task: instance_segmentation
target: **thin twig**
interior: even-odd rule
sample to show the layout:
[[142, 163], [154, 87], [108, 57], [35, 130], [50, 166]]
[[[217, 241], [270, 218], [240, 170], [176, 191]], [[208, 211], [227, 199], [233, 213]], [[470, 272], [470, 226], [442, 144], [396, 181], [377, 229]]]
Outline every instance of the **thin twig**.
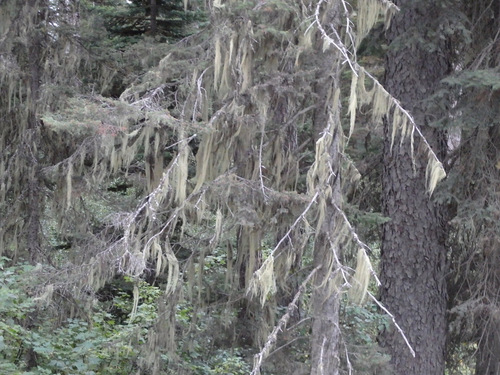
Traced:
[[349, 359], [349, 355], [347, 346], [344, 340], [344, 344], [346, 359], [347, 365], [349, 373], [349, 375], [352, 375], [352, 372], [353, 368], [351, 363]]
[[264, 199], [264, 202], [267, 202], [269, 198], [266, 193], [266, 188], [264, 183], [263, 172], [263, 168], [265, 168], [263, 165], [263, 159], [262, 155], [263, 149], [264, 140], [265, 128], [265, 122], [263, 122], [262, 125], [259, 150], [259, 176], [262, 194]]
[[[339, 208], [334, 202], [333, 204], [335, 208], [340, 214], [343, 218], [348, 228], [351, 233], [351, 235], [359, 246], [366, 252], [368, 249], [368, 252], [373, 253], [373, 251], [367, 244], [360, 240], [359, 236], [358, 235], [353, 227], [349, 221], [344, 211]], [[381, 286], [382, 285], [375, 271], [370, 262], [370, 270], [376, 282], [377, 286]]]
[[292, 301], [287, 307], [287, 311], [280, 319], [278, 323], [274, 328], [268, 337], [266, 342], [263, 347], [261, 351], [254, 356], [254, 365], [252, 370], [251, 375], [260, 375], [260, 368], [263, 362], [269, 355], [271, 349], [276, 342], [278, 333], [283, 330], [283, 328], [287, 323], [292, 313], [298, 308], [297, 303], [302, 293], [304, 292], [307, 285], [316, 272], [321, 268], [321, 265], [313, 269], [300, 286]]
[[[359, 73], [362, 69], [366, 75], [373, 81], [373, 84], [383, 91], [384, 95], [390, 98], [392, 103], [408, 120], [412, 126], [412, 134], [416, 131], [420, 138], [424, 143], [428, 150], [431, 157], [437, 162], [441, 164], [440, 160], [435, 153], [411, 115], [407, 110], [403, 108], [399, 101], [390, 94], [389, 93], [378, 80], [369, 73], [354, 60], [350, 58], [351, 53], [344, 44], [336, 31], [334, 31], [337, 41], [333, 40], [326, 32], [321, 23], [319, 17], [319, 11], [321, 6], [326, 0], [320, 0], [317, 5], [315, 13], [315, 20], [312, 24], [316, 24], [324, 40], [325, 40], [337, 49], [345, 59], [344, 63], [348, 63], [353, 74], [359, 77]], [[386, 6], [398, 8], [391, 2], [387, 0], [381, 0]]]
[[[286, 234], [282, 237], [278, 243], [271, 252], [270, 255], [274, 255], [274, 254], [278, 249], [286, 238], [288, 238], [291, 232], [295, 227], [305, 216], [309, 210], [316, 201], [316, 199], [319, 195], [319, 191], [316, 191], [316, 192], [309, 202], [307, 206], [304, 210], [290, 227]], [[279, 256], [279, 254], [275, 257], [275, 258]]]
[[369, 292], [367, 292], [370, 297], [391, 319], [393, 322], [396, 328], [397, 329], [404, 340], [414, 358], [416, 355], [414, 350], [409, 342], [409, 341], [401, 328], [397, 323], [395, 318], [393, 314], [390, 313], [388, 309], [384, 306]]

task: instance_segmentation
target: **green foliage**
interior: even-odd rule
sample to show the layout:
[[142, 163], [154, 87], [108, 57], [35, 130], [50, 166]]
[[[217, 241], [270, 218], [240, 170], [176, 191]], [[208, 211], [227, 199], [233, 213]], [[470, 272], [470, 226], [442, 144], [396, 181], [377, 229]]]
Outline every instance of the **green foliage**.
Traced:
[[489, 69], [479, 69], [481, 70], [468, 71], [464, 71], [454, 76], [450, 76], [442, 81], [448, 84], [460, 86], [466, 88], [480, 88], [484, 89], [488, 88], [493, 91], [500, 90], [500, 75], [497, 70]]
[[26, 275], [32, 267], [27, 265], [21, 264], [14, 266], [8, 266], [10, 260], [5, 257], [0, 257], [0, 364], [0, 373], [14, 373], [20, 370], [18, 366], [18, 356], [19, 350], [29, 338], [30, 334], [23, 324], [30, 313], [34, 311], [35, 303], [27, 294], [28, 285]]
[[[25, 265], [7, 266], [9, 259], [2, 257], [0, 263], [0, 369], [1, 374], [38, 374], [83, 375], [99, 374], [106, 375], [128, 375], [138, 370], [138, 363], [145, 354], [142, 349], [147, 342], [148, 332], [158, 317], [158, 300], [163, 292], [160, 288], [150, 285], [143, 281], [124, 278], [113, 286], [113, 299], [101, 302], [96, 301], [87, 319], [77, 318], [66, 319], [62, 324], [55, 322], [51, 316], [50, 309], [41, 305], [31, 294], [29, 284], [34, 267]], [[179, 353], [181, 360], [177, 365], [193, 374], [207, 375], [226, 374], [242, 375], [250, 373], [250, 366], [239, 349], [220, 349], [213, 351], [213, 347], [210, 343], [212, 332], [206, 322], [211, 317], [198, 312], [194, 335], [189, 334], [180, 341], [187, 341]], [[195, 312], [191, 305], [183, 304], [177, 308], [177, 319], [181, 327], [187, 330], [191, 328]], [[132, 317], [133, 298], [130, 292], [134, 283], [138, 286], [140, 296], [137, 311]], [[36, 367], [26, 373], [27, 365], [25, 359], [29, 350], [36, 356]], [[168, 368], [169, 358], [166, 354], [162, 356], [165, 368]], [[27, 325], [33, 321], [37, 322], [31, 326]]]
[[[366, 241], [369, 241], [370, 244], [377, 244], [379, 240], [380, 230], [381, 225], [382, 225], [390, 220], [390, 218], [384, 216], [379, 212], [374, 211], [373, 208], [368, 208], [362, 209], [357, 205], [347, 203], [345, 210], [352, 225], [357, 229], [357, 233]], [[371, 186], [372, 194], [377, 187]], [[368, 203], [366, 198], [364, 204]]]
[[363, 306], [347, 304], [344, 307], [341, 317], [343, 336], [348, 349], [348, 358], [355, 370], [355, 374], [389, 374], [389, 356], [384, 354], [378, 346], [376, 339], [379, 333], [389, 329], [390, 324], [390, 320], [388, 316], [380, 313], [376, 304], [370, 303]]
[[79, 41], [84, 47], [90, 58], [90, 62], [80, 68], [81, 82], [84, 88], [92, 92], [98, 92], [106, 96], [119, 97], [121, 93], [139, 77], [156, 65], [166, 54], [172, 43], [195, 32], [205, 24], [206, 14], [199, 8], [183, 10], [183, 0], [158, 0], [157, 31], [154, 36], [150, 31], [150, 25], [149, 2], [114, 0], [90, 1], [86, 0], [81, 2], [80, 11], [80, 19]]
[[220, 375], [224, 374], [239, 375], [245, 375], [251, 373], [251, 368], [248, 362], [244, 359], [240, 350], [238, 349], [229, 349], [225, 350], [221, 349], [206, 357], [200, 356], [194, 352], [184, 357], [185, 362], [182, 366], [183, 369], [194, 375]]
[[461, 343], [457, 345], [453, 344], [454, 348], [448, 348], [449, 352], [447, 358], [447, 367], [445, 375], [473, 375], [478, 373], [474, 370], [475, 366], [475, 362], [474, 358], [478, 350], [477, 344], [473, 343]]
[[[104, 0], [106, 1], [95, 2], [85, 1], [84, 4], [90, 13], [98, 16], [102, 19], [102, 23], [105, 28], [115, 40], [116, 46], [120, 44], [125, 45], [138, 42], [142, 40], [142, 36], [151, 34], [151, 7], [149, 2], [134, 0], [130, 1], [116, 0]], [[158, 41], [172, 41], [187, 35], [187, 27], [189, 23], [196, 21], [200, 22], [204, 17], [203, 13], [199, 10], [193, 11], [184, 8], [182, 0], [157, 0], [157, 9], [156, 20]]]
[[210, 360], [210, 364], [212, 369], [207, 373], [211, 375], [222, 374], [226, 374], [241, 375], [248, 374], [251, 370], [249, 364], [242, 359], [241, 355], [238, 350], [228, 351], [221, 350]]
[[[143, 282], [138, 283], [141, 297], [137, 312], [132, 320], [121, 322], [119, 317], [106, 310], [111, 306], [121, 310], [130, 317], [132, 302], [130, 295], [120, 291], [110, 304], [104, 303], [95, 303], [93, 310], [88, 319], [75, 318], [66, 320], [61, 324], [57, 324], [50, 315], [50, 310], [39, 305], [29, 292], [28, 283], [32, 267], [22, 265], [5, 267], [6, 259], [2, 257], [0, 280], [0, 373], [21, 373], [27, 365], [22, 358], [31, 350], [36, 357], [37, 366], [33, 373], [40, 374], [69, 374], [73, 375], [108, 374], [128, 375], [137, 368], [137, 361], [141, 354], [141, 346], [146, 342], [148, 329], [157, 318], [157, 298], [162, 292], [156, 287], [150, 286]], [[36, 325], [29, 327], [28, 323], [36, 319]]]
[[[321, 97], [312, 87], [323, 85], [315, 55], [321, 49], [295, 43], [316, 28], [307, 17], [295, 22], [300, 6], [310, 18], [314, 9], [293, 2], [273, 0], [258, 4], [254, 1], [222, 1], [223, 6], [213, 11], [212, 31], [193, 36], [174, 46], [172, 42], [206, 27], [206, 14], [190, 0], [187, 12], [181, 0], [158, 0], [157, 33], [152, 34], [150, 1], [81, 0], [75, 30], [63, 30], [58, 15], [51, 15], [54, 40], [47, 39], [44, 65], [56, 67], [42, 84], [63, 99], [66, 107], [40, 110], [44, 123], [43, 143], [39, 146], [45, 182], [41, 189], [51, 203], [57, 192], [55, 173], [64, 177], [66, 161], [81, 158], [82, 169], [73, 178], [73, 190], [92, 188], [73, 201], [71, 209], [63, 210], [55, 204], [42, 204], [42, 230], [51, 261], [60, 267], [78, 257], [99, 264], [94, 255], [104, 253], [128, 228], [145, 242], [154, 231], [171, 244], [190, 289], [184, 286], [175, 309], [177, 354], [161, 352], [161, 371], [174, 374], [176, 367], [189, 374], [249, 374], [248, 347], [240, 341], [244, 324], [254, 329], [262, 322], [271, 325], [285, 313], [289, 296], [294, 294], [304, 272], [312, 267], [311, 242], [305, 239], [313, 214], [289, 236], [292, 265], [276, 296], [268, 296], [269, 310], [247, 308], [243, 285], [245, 243], [240, 241], [244, 225], [266, 232], [256, 251], [256, 268], [303, 210], [303, 204], [286, 200], [275, 206], [268, 181], [274, 180], [272, 167], [280, 161], [265, 155], [269, 149], [289, 150], [285, 157], [301, 171], [287, 189], [295, 190], [288, 197], [307, 193], [306, 171], [314, 162], [314, 115]], [[20, 374], [27, 369], [30, 350], [36, 357], [36, 367], [24, 374], [136, 374], [148, 348], [148, 336], [158, 319], [159, 302], [163, 294], [164, 275], [158, 275], [155, 284], [119, 276], [105, 286], [109, 294], [94, 301], [92, 293], [69, 304], [79, 312], [75, 315], [64, 310], [67, 306], [56, 297], [43, 301], [35, 296], [33, 289], [41, 280], [31, 277], [34, 268], [2, 257], [0, 263], [0, 374]], [[196, 181], [192, 165], [203, 139], [210, 133], [217, 139], [217, 150], [232, 144], [245, 153], [240, 160], [231, 160], [228, 167], [257, 164], [258, 144], [243, 142], [256, 134], [244, 133], [265, 111], [272, 129], [262, 129], [262, 162], [260, 181], [252, 185], [241, 172], [241, 184], [216, 185], [207, 183], [200, 199], [184, 202], [189, 211], [160, 202], [174, 194], [174, 184], [154, 208], [155, 214], [139, 225], [125, 228], [123, 217], [132, 212], [145, 190], [144, 175], [148, 170], [146, 147], [156, 133], [169, 134], [159, 139], [157, 147], [164, 154], [159, 171], [168, 171], [179, 153], [177, 129], [154, 116], [182, 121], [182, 127], [189, 130], [190, 107], [196, 120], [197, 146], [190, 149], [189, 185]], [[389, 220], [379, 212], [382, 130], [373, 129], [369, 108], [360, 109], [359, 122], [344, 156], [349, 173], [342, 174], [347, 202], [342, 206], [361, 239], [376, 249], [373, 258], [379, 257], [380, 227]], [[491, 106], [499, 96], [500, 80], [496, 69], [466, 70], [444, 80], [446, 87], [431, 99], [445, 103], [449, 96], [456, 95], [456, 124], [471, 128], [494, 125], [499, 111]], [[375, 339], [379, 331], [386, 329], [388, 321], [373, 305], [357, 306], [345, 304], [341, 316], [343, 338], [357, 374], [383, 373], [387, 362]], [[155, 127], [154, 133], [138, 150], [132, 166], [100, 181], [94, 176], [76, 176], [85, 173], [95, 152], [95, 165], [107, 165], [109, 159], [101, 155], [100, 143], [111, 142], [113, 151], [134, 141], [122, 135]], [[231, 103], [209, 121], [202, 120], [197, 106], [214, 112], [224, 104], [223, 96], [211, 103], [213, 94], [210, 80], [214, 73], [210, 40], [217, 35], [230, 65], [226, 66]], [[376, 76], [383, 76], [381, 65], [387, 49], [380, 24], [358, 49], [358, 61], [365, 67], [371, 63]], [[51, 50], [51, 44], [66, 39], [68, 46], [79, 45], [67, 55], [79, 52], [85, 56], [71, 81], [59, 77], [58, 70], [66, 61], [48, 57], [69, 49]], [[306, 322], [293, 332], [298, 335], [284, 343], [283, 356], [309, 363], [309, 326]], [[231, 80], [242, 70], [237, 60], [254, 53], [252, 64], [254, 88], [240, 97]], [[432, 30], [431, 40], [461, 38], [470, 41], [462, 19]], [[214, 214], [201, 207], [215, 202], [229, 212], [218, 245], [213, 246]], [[108, 99], [120, 97], [126, 87], [131, 89], [134, 105], [144, 106], [131, 114], [129, 104]], [[299, 303], [303, 320], [308, 322], [308, 295], [304, 295]], [[348, 164], [357, 165], [361, 180], [355, 189]], [[111, 270], [119, 256], [112, 254], [98, 265]], [[248, 220], [235, 208], [249, 207], [259, 220]], [[451, 173], [448, 182], [458, 186], [464, 173]], [[350, 73], [344, 73], [343, 96], [348, 97]], [[491, 228], [496, 217], [477, 209], [476, 213], [491, 218], [483, 223]], [[139, 289], [139, 304], [134, 312], [133, 285]], [[8, 31], [11, 20], [0, 23], [0, 35]], [[0, 172], [10, 173], [11, 162], [0, 165]], [[260, 188], [272, 201], [256, 199]], [[308, 250], [300, 255], [299, 243], [303, 237]], [[135, 213], [137, 219], [148, 215], [150, 207]], [[425, 39], [412, 42], [426, 43], [430, 52], [437, 47]], [[258, 206], [266, 207], [276, 215], [269, 218]], [[247, 20], [253, 29], [239, 34]], [[197, 220], [191, 220], [191, 211], [203, 212]], [[242, 129], [230, 127], [244, 118]], [[235, 107], [247, 116], [231, 115]], [[294, 169], [282, 167], [283, 178]], [[237, 46], [248, 41], [248, 51]], [[12, 133], [2, 133], [4, 139], [11, 140]], [[13, 5], [8, 18], [16, 18]], [[269, 101], [265, 109], [253, 108]], [[210, 189], [222, 191], [217, 198]], [[473, 212], [463, 203], [462, 211]], [[219, 114], [226, 119], [217, 124]], [[235, 252], [229, 260], [228, 248]]]
[[96, 371], [100, 371], [104, 364], [103, 361], [107, 356], [101, 351], [106, 343], [105, 339], [98, 330], [91, 329], [88, 322], [77, 319], [68, 319], [65, 325], [58, 328], [51, 332], [50, 327], [39, 329], [39, 332], [32, 332], [30, 339], [27, 343], [31, 345], [38, 358], [38, 368], [62, 374], [92, 374]]

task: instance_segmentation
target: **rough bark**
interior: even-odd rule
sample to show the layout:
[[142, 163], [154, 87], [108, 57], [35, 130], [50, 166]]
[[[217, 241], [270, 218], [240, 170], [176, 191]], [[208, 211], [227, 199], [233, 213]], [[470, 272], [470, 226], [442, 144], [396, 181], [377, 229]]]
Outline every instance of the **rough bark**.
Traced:
[[[415, 352], [414, 358], [402, 337], [394, 328], [381, 334], [381, 344], [387, 347], [396, 375], [444, 374], [445, 359], [446, 323], [445, 317], [447, 297], [445, 281], [446, 255], [442, 210], [433, 203], [426, 191], [425, 169], [427, 164], [417, 153], [413, 161], [409, 139], [401, 143], [397, 138], [391, 151], [392, 121], [386, 120], [385, 125], [383, 188], [382, 194], [384, 214], [391, 219], [383, 228], [381, 271], [381, 301], [394, 315]], [[417, 124], [424, 132], [428, 140], [435, 149], [438, 143], [438, 134], [429, 129], [428, 124], [431, 114], [426, 111], [422, 101], [432, 93], [437, 84], [450, 70], [446, 45], [433, 33], [439, 21], [441, 7], [438, 1], [419, 1], [401, 0], [396, 2], [402, 9], [392, 21], [387, 34], [391, 47], [386, 60], [386, 89], [412, 113]]]
[[[316, 274], [312, 299], [313, 321], [311, 339], [311, 375], [335, 375], [339, 373], [339, 342], [340, 336], [339, 315], [340, 305], [339, 292], [336, 288], [334, 277], [338, 271], [338, 265], [336, 259], [341, 258], [340, 249], [334, 237], [335, 230], [339, 219], [334, 205], [339, 204], [341, 200], [339, 172], [339, 134], [336, 130], [332, 135], [332, 142], [328, 150], [332, 169], [336, 173], [329, 183], [331, 190], [331, 195], [326, 197], [325, 217], [315, 241], [314, 252], [314, 267], [321, 267]], [[315, 117], [315, 126], [322, 122], [326, 124], [328, 120], [328, 114], [322, 111], [323, 106], [319, 106], [320, 108]], [[333, 105], [340, 105], [338, 102]]]
[[39, 99], [41, 69], [40, 64], [41, 49], [40, 47], [41, 39], [36, 30], [29, 47], [32, 53], [32, 58], [30, 62], [30, 75], [29, 79], [32, 98], [32, 108], [29, 109], [27, 130], [28, 134], [25, 154], [27, 166], [31, 166], [28, 178], [28, 198], [26, 210], [27, 218], [27, 248], [30, 255], [31, 264], [35, 264], [40, 256], [40, 240], [39, 236], [40, 230], [40, 212], [41, 208], [40, 185], [40, 168], [37, 151], [40, 142], [39, 123], [37, 117], [37, 102]]
[[315, 267], [321, 266], [316, 276], [315, 289], [313, 295], [312, 303], [314, 314], [311, 339], [311, 375], [335, 375], [339, 373], [339, 341], [340, 337], [339, 316], [340, 303], [338, 290], [332, 289], [332, 280], [334, 276], [327, 267], [327, 264], [332, 261], [333, 251], [339, 251], [331, 247], [332, 238], [330, 238], [329, 233], [333, 233], [334, 224], [336, 220], [333, 214], [333, 206], [327, 205], [330, 212], [325, 219], [325, 224], [321, 230], [322, 232], [316, 241], [314, 263]]
[[[43, 35], [41, 30], [44, 20], [41, 12], [34, 12], [32, 16], [35, 26], [28, 33], [29, 40], [27, 44], [29, 56], [27, 74], [27, 80], [29, 87], [28, 95], [30, 99], [28, 105], [27, 122], [25, 138], [23, 146], [27, 188], [27, 198], [23, 208], [25, 217], [26, 247], [31, 265], [37, 264], [41, 258], [41, 246], [40, 242], [42, 199], [40, 192], [41, 188], [41, 166], [39, 160], [38, 150], [40, 146], [40, 132], [38, 116], [38, 103], [40, 99], [40, 90], [42, 79], [42, 51]], [[33, 347], [28, 347], [24, 353], [27, 371], [38, 367], [38, 356]], [[29, 312], [27, 321], [30, 327], [38, 314], [37, 310]], [[35, 0], [29, 0], [27, 4], [31, 7], [41, 7], [44, 5]]]
[[[28, 44], [30, 57], [29, 60], [29, 75], [28, 79], [29, 83], [31, 96], [28, 111], [28, 115], [27, 134], [25, 148], [25, 161], [29, 172], [28, 177], [28, 196], [26, 210], [27, 249], [30, 256], [30, 260], [32, 264], [36, 264], [40, 256], [41, 249], [39, 236], [40, 232], [40, 215], [41, 207], [40, 184], [40, 176], [41, 172], [37, 150], [39, 149], [40, 139], [39, 122], [37, 118], [37, 114], [38, 102], [40, 98], [40, 88], [42, 77], [42, 69], [41, 65], [42, 57], [42, 53], [41, 48], [43, 37], [39, 28], [43, 21], [40, 14], [34, 15], [36, 27], [28, 34], [30, 39]], [[32, 7], [39, 6], [36, 0], [31, 0], [27, 3]]]
[[[334, 124], [334, 131], [330, 130], [332, 139], [327, 151], [332, 174], [329, 179], [324, 181], [324, 186], [320, 186], [321, 194], [320, 200], [325, 198], [325, 218], [318, 231], [314, 247], [314, 267], [320, 267], [315, 278], [312, 302], [313, 320], [311, 338], [311, 375], [338, 375], [340, 366], [339, 353], [340, 330], [339, 321], [340, 298], [335, 279], [339, 265], [336, 260], [341, 258], [341, 250], [335, 238], [335, 232], [339, 220], [335, 205], [340, 205], [341, 200], [339, 159], [340, 153], [340, 119], [338, 115], [340, 107], [340, 102], [328, 103], [329, 90], [335, 91], [339, 86], [340, 63], [336, 53], [325, 53], [318, 62], [319, 69], [316, 77], [317, 83], [314, 91], [320, 99], [316, 108], [313, 121], [314, 137], [315, 143], [323, 135], [328, 124]], [[334, 3], [329, 11], [332, 23], [336, 25], [338, 4]]]

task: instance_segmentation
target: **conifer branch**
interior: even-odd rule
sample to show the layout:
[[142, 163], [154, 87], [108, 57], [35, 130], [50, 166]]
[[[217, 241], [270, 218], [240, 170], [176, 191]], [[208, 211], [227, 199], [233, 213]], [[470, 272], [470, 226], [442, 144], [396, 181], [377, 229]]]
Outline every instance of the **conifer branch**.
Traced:
[[302, 293], [304, 292], [307, 285], [316, 272], [322, 267], [318, 266], [313, 269], [302, 283], [299, 288], [292, 301], [288, 304], [286, 313], [282, 316], [277, 324], [269, 335], [266, 342], [264, 346], [260, 352], [254, 356], [254, 365], [252, 370], [251, 375], [261, 375], [260, 368], [264, 360], [268, 357], [273, 346], [276, 343], [278, 334], [283, 330], [291, 316], [294, 312], [298, 308], [297, 303]]
[[[334, 202], [333, 204], [335, 208], [339, 213], [342, 217], [353, 238], [358, 245], [365, 251], [365, 256], [366, 254], [367, 256], [366, 251], [373, 253], [373, 251], [367, 244], [360, 240], [360, 239], [358, 235], [348, 219], [344, 211], [339, 208]], [[370, 271], [374, 278], [376, 282], [377, 286], [381, 286], [381, 283], [375, 271], [370, 262]]]
[[261, 285], [257, 282], [266, 269], [271, 266], [270, 262], [275, 262], [273, 261], [283, 253], [279, 253], [276, 255], [274, 255], [284, 241], [288, 239], [293, 229], [297, 226], [300, 221], [305, 219], [305, 216], [310, 209], [316, 201], [316, 200], [319, 195], [319, 191], [316, 191], [315, 195], [311, 198], [308, 204], [301, 214], [297, 218], [294, 223], [290, 226], [288, 230], [281, 238], [265, 260], [262, 264], [253, 274], [252, 279], [250, 283], [246, 293], [251, 296], [258, 294], [258, 289], [262, 289]]
[[[314, 15], [315, 19], [313, 23], [316, 25], [324, 41], [333, 46], [338, 50], [345, 59], [344, 63], [348, 63], [353, 74], [358, 78], [361, 72], [370, 78], [375, 88], [381, 91], [386, 99], [390, 101], [389, 111], [394, 108], [393, 113], [400, 112], [411, 125], [412, 129], [410, 137], [411, 141], [411, 150], [412, 160], [414, 160], [413, 139], [413, 135], [416, 133], [424, 144], [430, 158], [433, 162], [433, 165], [437, 166], [437, 173], [438, 179], [443, 178], [446, 174], [441, 162], [411, 115], [401, 104], [395, 97], [391, 95], [375, 77], [368, 72], [356, 61], [350, 58], [351, 53], [342, 41], [336, 30], [333, 30], [336, 40], [332, 39], [327, 33], [321, 23], [319, 15], [321, 5], [326, 1], [324, 0], [319, 0]], [[393, 9], [398, 10], [400, 9], [391, 2], [387, 0], [382, 0], [383, 3]], [[433, 184], [429, 184], [429, 193], [432, 194], [437, 181]], [[436, 168], [428, 168], [431, 170], [436, 170]], [[434, 182], [432, 177], [428, 180]], [[354, 117], [354, 112], [350, 114]]]
[[[289, 236], [292, 230], [297, 226], [299, 222], [305, 218], [305, 216], [312, 206], [316, 201], [316, 200], [319, 195], [319, 191], [318, 190], [310, 200], [307, 206], [304, 210], [290, 227], [286, 234], [282, 237], [278, 243], [273, 249], [270, 254], [270, 255], [274, 255], [274, 253], [278, 250], [281, 245]], [[276, 257], [280, 256], [279, 255], [279, 254], [275, 256]]]

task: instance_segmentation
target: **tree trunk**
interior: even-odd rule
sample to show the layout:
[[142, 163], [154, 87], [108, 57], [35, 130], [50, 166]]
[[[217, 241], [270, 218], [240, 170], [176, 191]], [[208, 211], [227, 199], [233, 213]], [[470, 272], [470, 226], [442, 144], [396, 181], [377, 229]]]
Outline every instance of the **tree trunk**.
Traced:
[[[311, 375], [338, 375], [340, 366], [339, 354], [340, 328], [339, 323], [340, 295], [336, 279], [339, 268], [338, 259], [341, 259], [341, 249], [336, 241], [335, 236], [336, 229], [339, 224], [338, 214], [335, 205], [341, 205], [340, 177], [340, 137], [342, 133], [339, 114], [340, 108], [340, 102], [335, 100], [330, 102], [327, 98], [335, 97], [334, 93], [339, 87], [340, 64], [338, 54], [336, 50], [331, 49], [323, 54], [317, 65], [319, 68], [316, 77], [315, 93], [319, 99], [313, 119], [314, 140], [316, 144], [325, 140], [326, 144], [324, 162], [329, 163], [329, 176], [318, 175], [319, 180], [316, 189], [320, 191], [319, 204], [324, 204], [325, 216], [319, 227], [314, 246], [313, 267], [319, 267], [313, 283], [312, 305], [313, 319], [311, 338]], [[327, 11], [327, 17], [333, 25], [338, 25], [338, 3], [334, 1]], [[323, 156], [316, 155], [317, 160]], [[316, 49], [321, 49], [319, 43]]]
[[[40, 241], [40, 214], [41, 208], [40, 185], [40, 180], [41, 168], [39, 163], [37, 151], [40, 145], [40, 134], [39, 123], [37, 116], [38, 102], [40, 98], [40, 88], [42, 77], [42, 53], [41, 49], [43, 37], [39, 28], [43, 21], [41, 14], [33, 14], [35, 26], [29, 33], [29, 79], [30, 99], [27, 120], [27, 131], [25, 143], [25, 160], [28, 173], [27, 178], [27, 183], [28, 197], [25, 208], [26, 216], [27, 248], [30, 258], [31, 264], [36, 264], [40, 257], [41, 250]], [[34, 0], [30, 0], [29, 5], [33, 7], [41, 6]]]
[[314, 263], [315, 267], [321, 266], [316, 276], [312, 301], [313, 315], [313, 320], [311, 340], [311, 375], [337, 375], [339, 372], [339, 341], [340, 335], [339, 316], [340, 304], [339, 293], [335, 288], [334, 273], [330, 272], [327, 265], [334, 261], [332, 252], [339, 249], [332, 249], [331, 244], [332, 240], [328, 234], [333, 232], [333, 228], [336, 220], [333, 214], [333, 207], [329, 203], [328, 208], [330, 213], [325, 219], [325, 223], [321, 229], [321, 233], [316, 240]]
[[[446, 234], [442, 219], [442, 210], [433, 203], [426, 191], [425, 164], [417, 153], [413, 161], [409, 139], [401, 143], [397, 138], [391, 151], [392, 120], [386, 120], [385, 125], [383, 188], [382, 195], [384, 214], [391, 219], [383, 228], [381, 268], [381, 301], [393, 314], [415, 352], [414, 358], [399, 331], [392, 329], [381, 334], [381, 345], [388, 347], [395, 374], [408, 375], [438, 375], [444, 373], [445, 361], [446, 321], [445, 317], [447, 297], [445, 281], [446, 256], [445, 241]], [[444, 44], [434, 33], [440, 20], [440, 2], [427, 0], [423, 1], [401, 0], [396, 2], [402, 9], [393, 19], [387, 34], [391, 47], [386, 59], [386, 89], [412, 113], [416, 123], [423, 131], [434, 150], [438, 144], [438, 134], [427, 127], [430, 115], [421, 101], [430, 95], [438, 82], [450, 72], [449, 55]], [[415, 150], [420, 149], [416, 143]]]
[[[325, 199], [325, 217], [315, 241], [314, 250], [314, 267], [320, 267], [315, 277], [314, 288], [312, 300], [313, 321], [311, 339], [311, 375], [337, 375], [339, 371], [339, 348], [340, 330], [339, 321], [340, 299], [335, 279], [339, 265], [335, 261], [341, 258], [341, 250], [335, 240], [336, 225], [339, 225], [337, 212], [334, 205], [339, 205], [341, 200], [339, 172], [339, 131], [337, 126], [332, 132], [331, 144], [328, 150], [330, 166], [335, 173], [327, 183], [328, 187], [322, 189], [320, 200]], [[324, 111], [325, 106], [320, 104], [314, 119], [315, 128], [322, 123], [326, 124], [333, 120], [338, 126], [341, 120], [332, 116], [329, 120], [329, 114]], [[338, 78], [338, 69], [334, 76]], [[337, 105], [340, 109], [340, 103], [333, 103]], [[323, 88], [317, 92], [323, 92]], [[326, 92], [325, 95], [320, 97], [327, 97]], [[330, 187], [331, 192], [327, 193]]]
[[157, 34], [157, 23], [158, 7], [157, 0], [150, 0], [150, 32], [153, 37]]

